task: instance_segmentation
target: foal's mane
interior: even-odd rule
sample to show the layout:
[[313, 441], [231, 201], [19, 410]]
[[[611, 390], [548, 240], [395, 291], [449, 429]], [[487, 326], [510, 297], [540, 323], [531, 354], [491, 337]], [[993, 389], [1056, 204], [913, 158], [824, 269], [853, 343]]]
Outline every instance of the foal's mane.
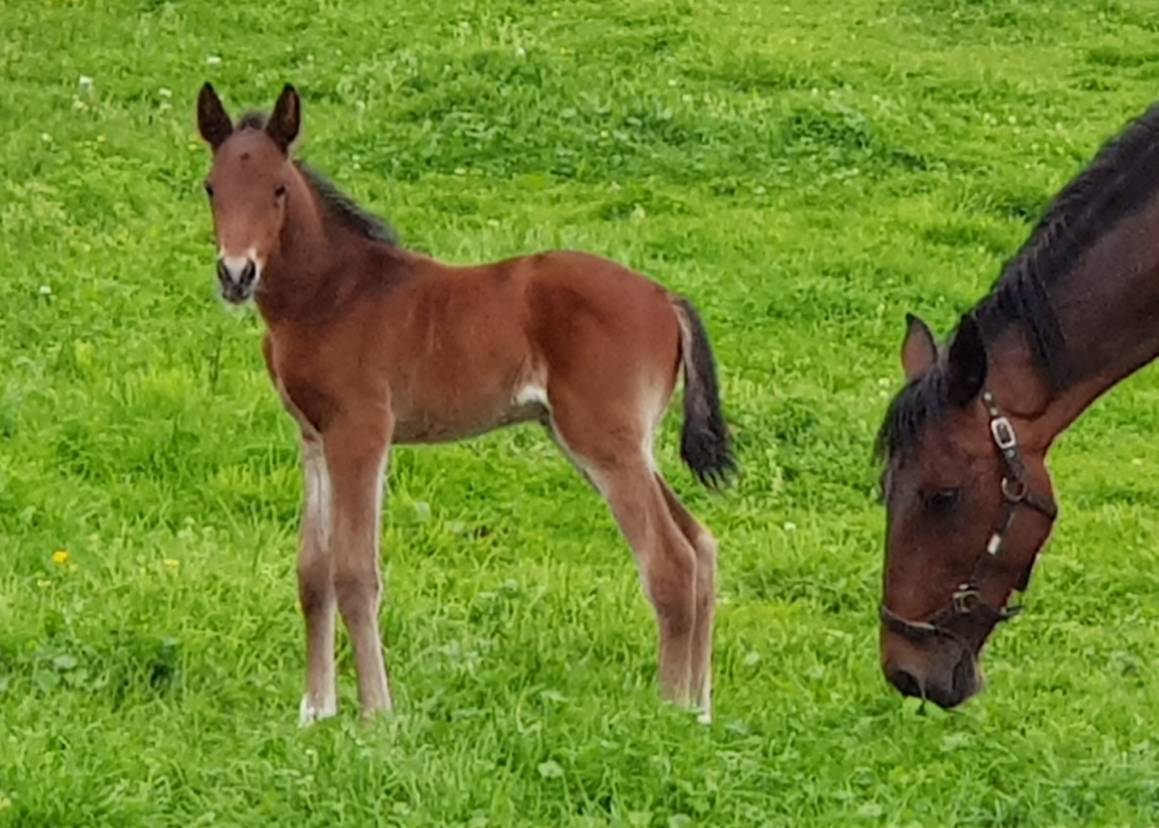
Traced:
[[[998, 330], [1010, 324], [1021, 324], [1052, 387], [1059, 391], [1074, 379], [1074, 365], [1068, 363], [1065, 338], [1051, 304], [1050, 289], [1072, 272], [1094, 245], [1124, 219], [1141, 209], [1159, 189], [1159, 103], [1155, 105], [1100, 149], [1094, 160], [1055, 197], [1021, 249], [1005, 266], [988, 294], [972, 309], [985, 331]], [[877, 457], [886, 459], [914, 445], [926, 424], [939, 418], [949, 407], [943, 365], [940, 361], [928, 371], [902, 388], [890, 405], [876, 439]]]
[[[329, 217], [345, 228], [364, 238], [393, 246], [398, 245], [398, 236], [395, 230], [388, 222], [369, 212], [322, 174], [299, 159], [294, 159], [293, 163], [305, 179]], [[263, 112], [249, 111], [242, 115], [237, 122], [235, 129], [264, 129], [268, 118]]]
[[294, 160], [295, 165], [302, 174], [331, 217], [347, 228], [364, 238], [394, 246], [398, 245], [398, 237], [394, 228], [385, 221], [366, 210], [319, 172], [299, 160]]

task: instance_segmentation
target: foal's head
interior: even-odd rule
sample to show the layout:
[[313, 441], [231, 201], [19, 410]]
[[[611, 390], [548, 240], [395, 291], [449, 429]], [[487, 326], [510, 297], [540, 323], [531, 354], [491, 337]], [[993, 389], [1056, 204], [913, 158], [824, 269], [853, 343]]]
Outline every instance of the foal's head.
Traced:
[[301, 110], [299, 95], [290, 85], [285, 86], [268, 120], [257, 114], [244, 115], [234, 126], [211, 84], [206, 83], [201, 90], [198, 101], [198, 122], [200, 134], [213, 150], [212, 168], [204, 184], [212, 209], [218, 248], [217, 273], [223, 298], [234, 303], [244, 302], [257, 290], [263, 269], [277, 249], [286, 214], [287, 193], [293, 171], [290, 149], [299, 132]]
[[977, 321], [966, 316], [949, 346], [940, 354], [927, 326], [911, 316], [901, 358], [908, 383], [892, 403], [878, 441], [886, 463], [882, 484], [887, 517], [881, 640], [882, 665], [888, 680], [904, 694], [925, 697], [944, 707], [954, 707], [981, 689], [980, 652], [995, 627], [1011, 613], [1006, 607], [1014, 591], [1025, 589], [1036, 558], [1051, 529], [1055, 508], [1044, 460], [1046, 449], [1027, 422], [1007, 416], [987, 389], [988, 355]]

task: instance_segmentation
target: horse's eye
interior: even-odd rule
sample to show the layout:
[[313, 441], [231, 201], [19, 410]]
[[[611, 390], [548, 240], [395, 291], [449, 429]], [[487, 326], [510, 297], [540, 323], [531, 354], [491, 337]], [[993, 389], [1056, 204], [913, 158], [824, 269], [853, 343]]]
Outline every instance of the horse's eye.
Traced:
[[287, 191], [285, 185], [278, 185], [275, 189], [274, 193], [276, 198], [281, 198], [285, 196]]
[[941, 514], [949, 511], [958, 503], [961, 493], [961, 488], [952, 487], [937, 489], [927, 494], [925, 498], [925, 506], [932, 512]]
[[204, 189], [208, 197], [212, 199], [214, 193], [213, 186], [207, 181], [203, 183]]

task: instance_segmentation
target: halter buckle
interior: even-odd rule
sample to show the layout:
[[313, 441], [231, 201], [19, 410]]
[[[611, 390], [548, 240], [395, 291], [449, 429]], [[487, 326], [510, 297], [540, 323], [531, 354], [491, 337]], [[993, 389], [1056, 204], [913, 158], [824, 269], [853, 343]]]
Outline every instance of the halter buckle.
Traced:
[[954, 611], [958, 614], [965, 614], [971, 612], [977, 605], [980, 595], [979, 590], [971, 584], [963, 584], [952, 594], [952, 604]]
[[1018, 444], [1017, 436], [1012, 425], [1007, 417], [1003, 416], [999, 416], [991, 419], [989, 426], [994, 441], [1000, 450], [1005, 451], [1015, 448]]

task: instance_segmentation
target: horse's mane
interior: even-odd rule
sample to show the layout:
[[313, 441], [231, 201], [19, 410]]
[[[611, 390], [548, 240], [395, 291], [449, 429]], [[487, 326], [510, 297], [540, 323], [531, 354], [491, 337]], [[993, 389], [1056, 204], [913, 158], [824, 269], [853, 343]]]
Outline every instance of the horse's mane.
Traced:
[[349, 196], [339, 189], [328, 179], [302, 161], [296, 160], [295, 164], [332, 218], [364, 238], [394, 246], [398, 245], [398, 237], [394, 228], [387, 222], [364, 209]]
[[[1094, 245], [1120, 222], [1146, 205], [1159, 189], [1159, 104], [1155, 104], [1117, 137], [1105, 144], [1091, 163], [1056, 196], [1017, 255], [1007, 263], [988, 294], [972, 310], [986, 332], [1015, 322], [1025, 328], [1029, 341], [1053, 388], [1060, 390], [1074, 380], [1075, 366], [1069, 361], [1065, 338], [1051, 303], [1050, 292], [1067, 274], [1072, 272]], [[876, 448], [879, 457], [889, 457], [913, 445], [927, 423], [940, 417], [948, 408], [944, 371], [940, 361], [922, 376], [908, 383], [892, 401], [878, 434]]]

